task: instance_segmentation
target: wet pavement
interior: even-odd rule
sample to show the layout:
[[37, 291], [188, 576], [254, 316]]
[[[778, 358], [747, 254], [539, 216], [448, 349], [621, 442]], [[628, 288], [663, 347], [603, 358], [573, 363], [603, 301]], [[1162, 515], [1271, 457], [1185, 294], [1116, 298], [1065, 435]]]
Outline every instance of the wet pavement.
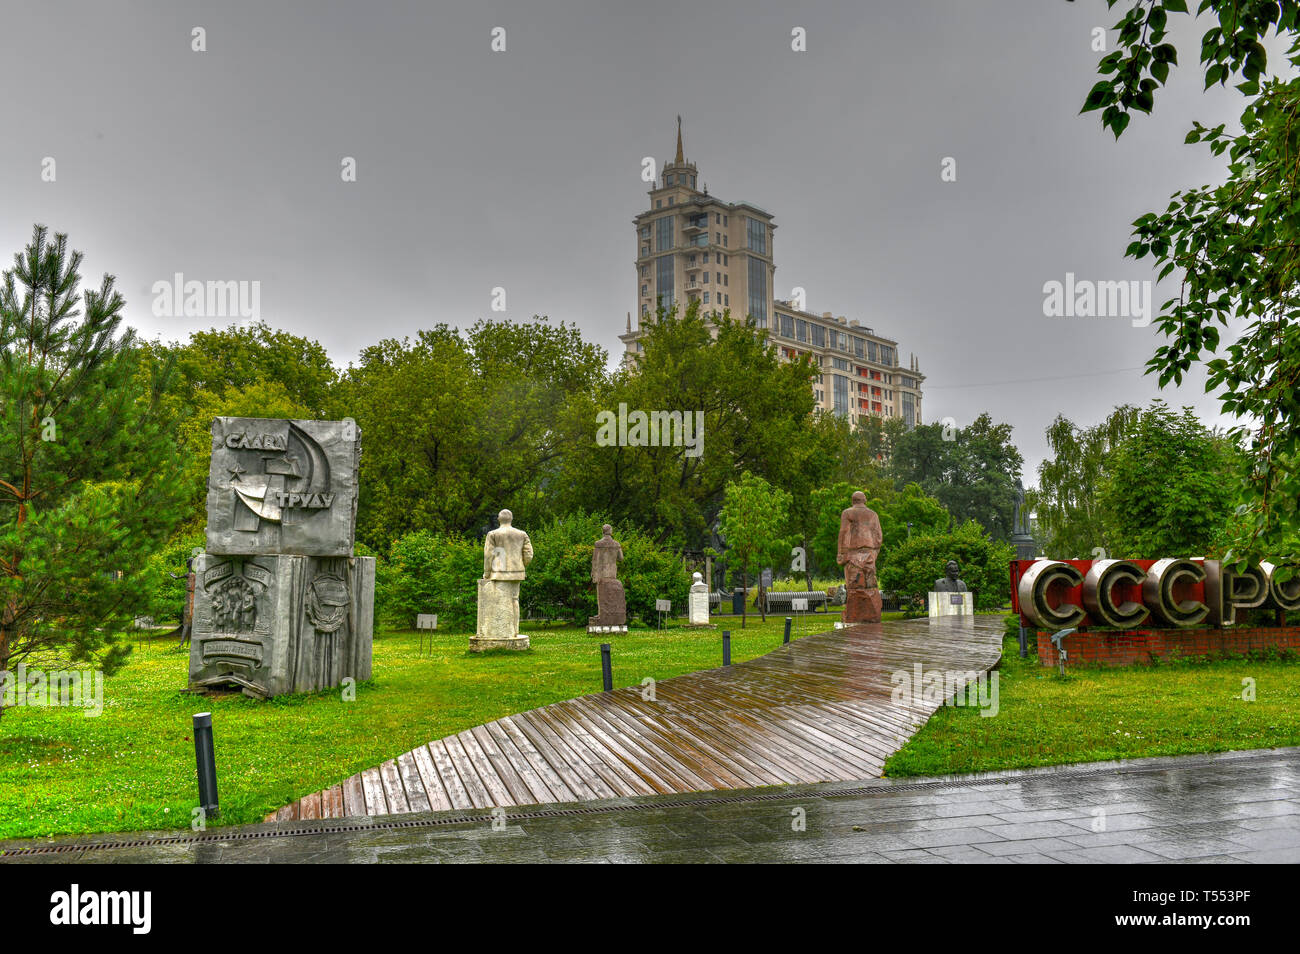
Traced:
[[1300, 748], [1204, 756], [1186, 756], [916, 781], [874, 780], [610, 800], [572, 805], [285, 822], [217, 829], [204, 833], [155, 832], [51, 841], [2, 843], [0, 862], [127, 863], [497, 862], [512, 863], [591, 862], [1152, 863], [1300, 863]]

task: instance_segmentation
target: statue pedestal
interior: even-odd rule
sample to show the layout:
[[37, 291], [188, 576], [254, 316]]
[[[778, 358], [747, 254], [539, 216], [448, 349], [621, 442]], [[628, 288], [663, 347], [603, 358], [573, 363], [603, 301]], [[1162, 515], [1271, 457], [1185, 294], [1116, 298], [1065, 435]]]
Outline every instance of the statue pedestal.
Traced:
[[881, 623], [882, 599], [879, 589], [874, 588], [867, 590], [847, 590], [846, 604], [842, 616], [842, 623], [847, 626], [868, 623]]
[[938, 592], [932, 591], [927, 594], [928, 610], [929, 617], [933, 618], [949, 616], [974, 616], [973, 593], [969, 592]]
[[257, 699], [334, 688], [350, 679], [360, 682], [371, 679], [375, 558], [321, 557], [298, 555], [253, 555], [232, 557], [205, 553], [195, 561], [195, 588], [188, 682], [192, 690], [233, 684]]
[[478, 579], [478, 609], [476, 635], [470, 638], [470, 652], [479, 652], [495, 649], [525, 650], [530, 648], [529, 636], [518, 633], [519, 617], [519, 581], [499, 581]]
[[688, 626], [709, 626], [709, 599], [708, 586], [703, 582], [700, 573], [694, 573], [694, 581], [690, 587], [688, 599]]
[[597, 581], [598, 615], [594, 617], [589, 617], [587, 630], [588, 634], [627, 633], [625, 591], [620, 581], [613, 579]]

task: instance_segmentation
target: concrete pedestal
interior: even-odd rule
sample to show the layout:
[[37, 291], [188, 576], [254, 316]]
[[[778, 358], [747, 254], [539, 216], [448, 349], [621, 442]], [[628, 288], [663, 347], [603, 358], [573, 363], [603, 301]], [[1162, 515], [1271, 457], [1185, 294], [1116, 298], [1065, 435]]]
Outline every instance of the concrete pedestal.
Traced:
[[259, 699], [293, 692], [308, 692], [337, 687], [350, 678], [360, 682], [371, 678], [375, 559], [364, 557], [325, 557], [292, 555], [221, 556], [208, 553], [196, 559], [193, 625], [188, 682], [193, 689], [232, 684]]
[[854, 625], [864, 623], [877, 623], [881, 621], [882, 599], [879, 589], [874, 588], [866, 590], [848, 590], [845, 607], [842, 616], [843, 623], [847, 625]]
[[927, 594], [928, 612], [929, 617], [934, 618], [950, 616], [974, 616], [973, 594], [969, 592], [936, 592], [932, 591]]
[[518, 632], [519, 622], [519, 581], [507, 581], [478, 579], [477, 623], [475, 636], [470, 638], [470, 652], [478, 652], [491, 649], [508, 649], [523, 650], [529, 648], [529, 637]]

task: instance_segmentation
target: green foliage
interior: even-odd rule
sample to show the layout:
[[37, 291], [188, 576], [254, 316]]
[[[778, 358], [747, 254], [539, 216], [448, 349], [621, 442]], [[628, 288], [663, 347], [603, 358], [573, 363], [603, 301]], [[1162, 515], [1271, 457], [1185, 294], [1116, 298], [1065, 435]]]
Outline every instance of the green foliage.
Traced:
[[337, 403], [350, 410], [363, 433], [364, 460], [357, 535], [380, 549], [409, 531], [421, 529], [460, 534], [485, 533], [498, 509], [508, 505], [520, 525], [533, 525], [554, 510], [550, 498], [559, 482], [553, 477], [563, 454], [575, 445], [573, 404], [586, 398], [603, 377], [604, 351], [583, 341], [574, 325], [551, 325], [543, 318], [523, 323], [479, 322], [465, 335], [445, 325], [419, 332], [415, 341], [385, 340], [362, 351], [359, 366], [348, 368]]
[[1112, 449], [1099, 489], [1098, 502], [1106, 532], [1108, 555], [1123, 558], [1214, 556], [1232, 514], [1244, 465], [1240, 451], [1232, 442], [1202, 426], [1189, 407], [1177, 415], [1159, 401], [1138, 415], [1129, 433]]
[[[663, 310], [644, 326], [644, 348], [634, 369], [622, 369], [580, 407], [574, 430], [580, 437], [563, 457], [562, 478], [555, 483], [559, 512], [591, 507], [610, 514], [616, 522], [635, 525], [653, 534], [659, 543], [700, 550], [710, 543], [710, 530], [722, 504], [726, 484], [746, 469], [781, 488], [797, 488], [807, 479], [812, 487], [829, 475], [835, 459], [824, 447], [830, 431], [813, 427], [812, 367], [806, 360], [783, 363], [754, 323], [724, 315], [706, 319], [694, 301], [682, 314]], [[675, 411], [704, 414], [702, 453], [689, 457], [684, 446], [600, 446], [595, 442], [599, 412], [618, 412], [621, 403], [630, 411]]]
[[477, 613], [477, 593], [475, 581], [483, 575], [482, 543], [429, 531], [415, 531], [400, 538], [393, 543], [387, 560], [382, 561], [376, 568], [376, 612], [384, 619], [404, 628], [414, 628], [417, 614], [438, 613], [440, 626], [473, 627]]
[[997, 609], [1009, 601], [1009, 565], [1014, 556], [1014, 549], [1009, 543], [993, 541], [975, 521], [968, 521], [953, 531], [919, 536], [888, 546], [888, 553], [881, 551], [879, 579], [882, 590], [903, 596], [923, 599], [942, 575], [950, 558], [958, 561], [961, 577], [973, 593], [976, 610]]
[[[1162, 304], [1157, 326], [1168, 342], [1158, 348], [1146, 367], [1163, 385], [1180, 382], [1195, 362], [1207, 368], [1207, 390], [1217, 392], [1223, 411], [1244, 422], [1229, 434], [1247, 446], [1251, 463], [1244, 504], [1230, 542], [1234, 556], [1286, 561], [1300, 557], [1300, 388], [1297, 277], [1300, 260], [1300, 223], [1294, 214], [1297, 161], [1296, 129], [1300, 118], [1300, 77], [1268, 77], [1265, 41], [1271, 34], [1283, 42], [1290, 66], [1300, 65], [1300, 5], [1293, 0], [1202, 0], [1196, 13], [1209, 12], [1217, 22], [1204, 32], [1198, 52], [1206, 88], [1240, 78], [1235, 87], [1246, 99], [1237, 134], [1196, 122], [1185, 139], [1229, 160], [1224, 181], [1175, 192], [1165, 211], [1138, 217], [1126, 254], [1138, 260], [1150, 256], [1163, 278], [1172, 274], [1179, 280], [1178, 294]], [[1165, 38], [1168, 13], [1189, 13], [1185, 3], [1168, 0], [1146, 3], [1127, 0], [1129, 9], [1120, 25], [1120, 48], [1100, 59], [1101, 79], [1088, 94], [1083, 110], [1101, 109], [1103, 125], [1119, 135], [1128, 123], [1131, 110], [1151, 111], [1154, 93], [1177, 61], [1177, 48]], [[1237, 321], [1230, 344], [1222, 344], [1219, 329], [1232, 319]]]
[[[725, 491], [724, 506], [718, 517], [720, 533], [727, 542], [730, 555], [746, 577], [751, 567], [758, 568], [777, 564], [788, 558], [789, 539], [786, 535], [791, 495], [771, 485], [761, 477], [746, 471], [738, 481], [728, 482]], [[742, 628], [746, 621], [742, 615]]]
[[830, 487], [819, 489], [812, 495], [818, 517], [817, 528], [811, 542], [811, 550], [817, 569], [823, 572], [832, 572], [839, 569], [836, 560], [841, 513], [850, 505], [852, 493], [861, 489], [867, 496], [867, 506], [876, 512], [880, 520], [883, 540], [882, 559], [890, 547], [909, 538], [908, 524], [912, 524], [910, 536], [926, 535], [947, 531], [951, 522], [951, 515], [936, 499], [926, 494], [918, 484], [910, 483], [898, 492], [886, 483], [860, 488], [847, 483], [838, 483]]
[[996, 539], [1009, 539], [1016, 494], [1014, 485], [1023, 465], [1023, 457], [1011, 441], [1011, 425], [995, 423], [987, 413], [982, 413], [968, 426], [947, 432], [941, 423], [922, 424], [901, 433], [894, 440], [885, 470], [899, 489], [913, 482], [944, 506], [956, 521], [976, 520]]
[[1026, 507], [1036, 514], [1038, 534], [1046, 554], [1054, 558], [1088, 558], [1098, 546], [1110, 551], [1115, 545], [1114, 535], [1105, 522], [1099, 499], [1100, 487], [1114, 449], [1135, 427], [1139, 414], [1137, 407], [1125, 405], [1116, 408], [1102, 423], [1089, 428], [1081, 428], [1059, 415], [1047, 429], [1046, 434], [1052, 456], [1039, 464], [1038, 487], [1026, 493]]
[[70, 250], [63, 234], [50, 241], [45, 227], [36, 226], [32, 240], [0, 282], [0, 671], [40, 650], [55, 650], [67, 661], [89, 661], [110, 672], [122, 664], [131, 649], [116, 636], [146, 604], [148, 586], [142, 569], [153, 550], [169, 536], [180, 518], [181, 483], [178, 453], [159, 408], [170, 368], [147, 373], [130, 329], [118, 332], [125, 303], [106, 274], [98, 290], [79, 293], [81, 253]]
[[187, 563], [195, 551], [202, 552], [205, 547], [205, 534], [201, 531], [191, 531], [177, 535], [149, 556], [144, 569], [147, 587], [147, 599], [141, 615], [150, 615], [160, 625], [179, 619], [187, 598]]
[[[382, 609], [384, 619], [400, 627], [413, 628], [418, 613], [439, 613], [439, 626], [474, 627], [477, 609], [477, 581], [483, 574], [483, 541], [428, 531], [416, 531], [399, 538], [377, 570], [377, 603]], [[520, 589], [521, 615], [526, 618], [569, 618], [585, 626], [587, 617], [596, 614], [595, 588], [591, 580], [592, 545], [602, 534], [603, 516], [580, 512], [547, 522], [529, 532], [535, 555]], [[614, 531], [625, 553], [618, 574], [624, 585], [629, 618], [653, 619], [655, 599], [672, 599], [675, 606], [684, 606], [689, 582], [682, 560], [632, 528]]]

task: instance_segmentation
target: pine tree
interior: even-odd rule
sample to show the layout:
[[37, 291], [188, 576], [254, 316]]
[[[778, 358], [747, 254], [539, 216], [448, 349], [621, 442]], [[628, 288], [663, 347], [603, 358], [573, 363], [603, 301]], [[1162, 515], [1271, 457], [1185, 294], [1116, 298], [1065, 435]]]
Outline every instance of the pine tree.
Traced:
[[69, 249], [66, 235], [47, 236], [46, 227], [36, 226], [32, 240], [0, 281], [0, 673], [26, 659], [48, 668], [81, 661], [111, 673], [123, 665], [131, 647], [120, 635], [143, 604], [144, 583], [140, 572], [150, 552], [172, 531], [180, 516], [179, 461], [175, 437], [167, 432], [157, 406], [171, 368], [144, 361], [131, 329], [119, 330], [124, 301], [107, 274], [97, 291], [79, 292], [82, 254]]

